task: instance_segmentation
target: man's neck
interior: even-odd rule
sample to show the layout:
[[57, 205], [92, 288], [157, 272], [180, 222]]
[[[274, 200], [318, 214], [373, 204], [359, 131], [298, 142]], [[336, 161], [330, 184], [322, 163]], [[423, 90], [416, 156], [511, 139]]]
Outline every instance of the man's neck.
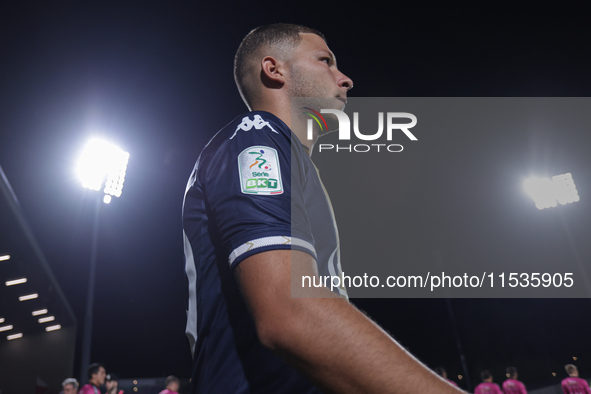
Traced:
[[252, 111], [263, 111], [271, 113], [284, 122], [303, 145], [308, 148], [309, 155], [311, 155], [312, 149], [317, 139], [316, 129], [312, 140], [307, 139], [307, 131], [306, 124], [298, 119], [292, 119], [291, 112], [291, 108], [287, 108], [281, 103], [277, 104], [259, 105], [253, 106]]

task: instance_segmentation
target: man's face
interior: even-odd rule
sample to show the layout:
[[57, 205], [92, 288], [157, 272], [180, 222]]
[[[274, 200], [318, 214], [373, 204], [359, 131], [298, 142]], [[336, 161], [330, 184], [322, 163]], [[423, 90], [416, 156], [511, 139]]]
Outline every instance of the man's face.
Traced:
[[171, 391], [178, 392], [179, 388], [179, 385], [175, 382], [171, 382], [169, 386]]
[[95, 381], [98, 385], [101, 385], [105, 383], [106, 374], [106, 370], [102, 367], [100, 367], [98, 372], [97, 373], [92, 375]]
[[347, 91], [353, 86], [352, 80], [338, 70], [336, 63], [336, 59], [322, 38], [315, 34], [307, 33], [301, 33], [302, 40], [287, 62], [290, 73], [288, 79], [288, 90], [290, 97], [313, 97], [319, 99], [311, 101], [311, 105], [320, 108], [329, 109], [329, 108], [342, 110], [346, 102]]
[[76, 389], [74, 386], [74, 384], [66, 384], [63, 389], [64, 394], [76, 394]]

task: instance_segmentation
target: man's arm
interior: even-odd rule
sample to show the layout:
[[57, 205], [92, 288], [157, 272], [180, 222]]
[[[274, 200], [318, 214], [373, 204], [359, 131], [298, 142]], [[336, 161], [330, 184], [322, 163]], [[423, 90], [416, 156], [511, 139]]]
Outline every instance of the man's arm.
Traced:
[[[249, 256], [236, 267], [235, 274], [254, 319], [259, 338], [263, 344], [281, 356], [322, 390], [332, 393], [399, 393], [418, 392], [441, 393], [462, 393], [429, 370], [398, 345], [391, 337], [348, 302], [325, 288], [306, 289], [308, 296], [331, 298], [292, 298], [291, 286], [301, 286], [301, 275], [315, 275], [316, 262], [309, 254], [297, 251], [274, 250]], [[292, 264], [294, 273], [292, 282]]]

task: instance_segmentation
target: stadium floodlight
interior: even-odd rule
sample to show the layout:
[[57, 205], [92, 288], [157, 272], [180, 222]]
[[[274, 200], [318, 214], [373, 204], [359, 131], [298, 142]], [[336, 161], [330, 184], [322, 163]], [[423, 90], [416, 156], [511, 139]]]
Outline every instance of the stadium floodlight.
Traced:
[[26, 283], [27, 281], [27, 279], [25, 278], [22, 278], [18, 279], [7, 281], [5, 283], [6, 286], [11, 286]]
[[48, 332], [53, 331], [55, 331], [61, 329], [61, 325], [52, 325], [54, 326], [49, 326], [44, 329]]
[[0, 261], [5, 261], [10, 259], [10, 255], [1, 255], [0, 257]]
[[22, 333], [19, 333], [15, 334], [7, 336], [8, 341], [9, 340], [12, 340], [17, 339], [23, 337], [23, 334]]
[[537, 208], [541, 210], [547, 208], [556, 207], [559, 202], [562, 205], [579, 201], [579, 196], [571, 173], [567, 173], [547, 178], [541, 178], [533, 177], [526, 180], [523, 185], [525, 191], [533, 200]]
[[37, 310], [32, 312], [32, 316], [36, 316], [41, 315], [48, 313], [48, 310], [46, 309], [40, 309], [42, 310]]
[[[94, 190], [104, 192], [103, 202], [109, 204], [113, 197], [121, 197], [129, 157], [129, 153], [105, 141], [98, 139], [91, 139], [84, 149], [79, 161], [77, 171], [84, 187]], [[94, 225], [89, 277], [88, 293], [82, 343], [81, 371], [85, 371], [90, 363], [90, 357], [92, 330], [92, 315], [94, 300], [95, 268], [97, 255], [98, 233], [98, 227], [100, 200], [97, 199], [94, 220]], [[86, 377], [82, 373], [81, 381]]]
[[77, 171], [82, 183], [83, 187], [98, 191], [104, 186], [103, 192], [105, 193], [103, 201], [108, 204], [111, 200], [111, 196], [120, 197], [121, 195], [128, 162], [129, 154], [116, 146], [99, 139], [93, 139], [88, 142], [82, 154], [78, 166]]
[[8, 325], [6, 326], [0, 327], [0, 332], [12, 330], [13, 328], [13, 326], [12, 325]]
[[32, 294], [21, 296], [19, 297], [19, 301], [24, 301], [38, 298], [38, 294], [34, 293], [36, 294]]

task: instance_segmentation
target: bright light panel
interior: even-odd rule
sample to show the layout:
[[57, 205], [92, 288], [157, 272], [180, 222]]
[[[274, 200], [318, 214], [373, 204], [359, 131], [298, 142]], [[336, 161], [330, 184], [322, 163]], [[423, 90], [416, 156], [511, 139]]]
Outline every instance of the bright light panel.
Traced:
[[12, 325], [8, 325], [6, 326], [0, 327], [0, 332], [11, 330], [13, 329], [13, 326]]
[[11, 286], [26, 283], [27, 281], [27, 279], [25, 278], [22, 278], [18, 279], [7, 281], [5, 283], [6, 286]]
[[43, 309], [41, 310], [33, 311], [32, 314], [32, 316], [36, 316], [41, 315], [48, 313], [48, 310], [47, 309]]
[[579, 196], [571, 173], [567, 173], [547, 178], [538, 178], [534, 177], [526, 180], [523, 185], [526, 193], [533, 199], [536, 206], [539, 210], [552, 207], [556, 207], [559, 202], [562, 205], [579, 201]]
[[119, 197], [121, 194], [129, 156], [130, 154], [111, 144], [101, 140], [93, 139], [87, 145], [84, 150], [78, 165], [78, 174], [84, 187], [97, 191], [101, 189], [106, 178], [104, 193], [110, 195]]
[[19, 334], [15, 334], [7, 336], [7, 339], [10, 340], [21, 338], [24, 335], [21, 333], [17, 333]]
[[44, 323], [56, 320], [54, 316], [48, 316], [43, 318], [38, 319], [39, 324], [40, 323]]
[[19, 297], [19, 301], [24, 301], [38, 298], [38, 294], [34, 293], [36, 294], [31, 294]]
[[0, 323], [4, 323], [5, 321], [5, 319], [4, 318], [0, 318]]
[[52, 325], [54, 326], [49, 326], [44, 329], [48, 332], [57, 330], [61, 329], [61, 325]]
[[10, 260], [8, 259], [10, 259], [10, 255], [1, 255], [0, 257], [0, 261]]

